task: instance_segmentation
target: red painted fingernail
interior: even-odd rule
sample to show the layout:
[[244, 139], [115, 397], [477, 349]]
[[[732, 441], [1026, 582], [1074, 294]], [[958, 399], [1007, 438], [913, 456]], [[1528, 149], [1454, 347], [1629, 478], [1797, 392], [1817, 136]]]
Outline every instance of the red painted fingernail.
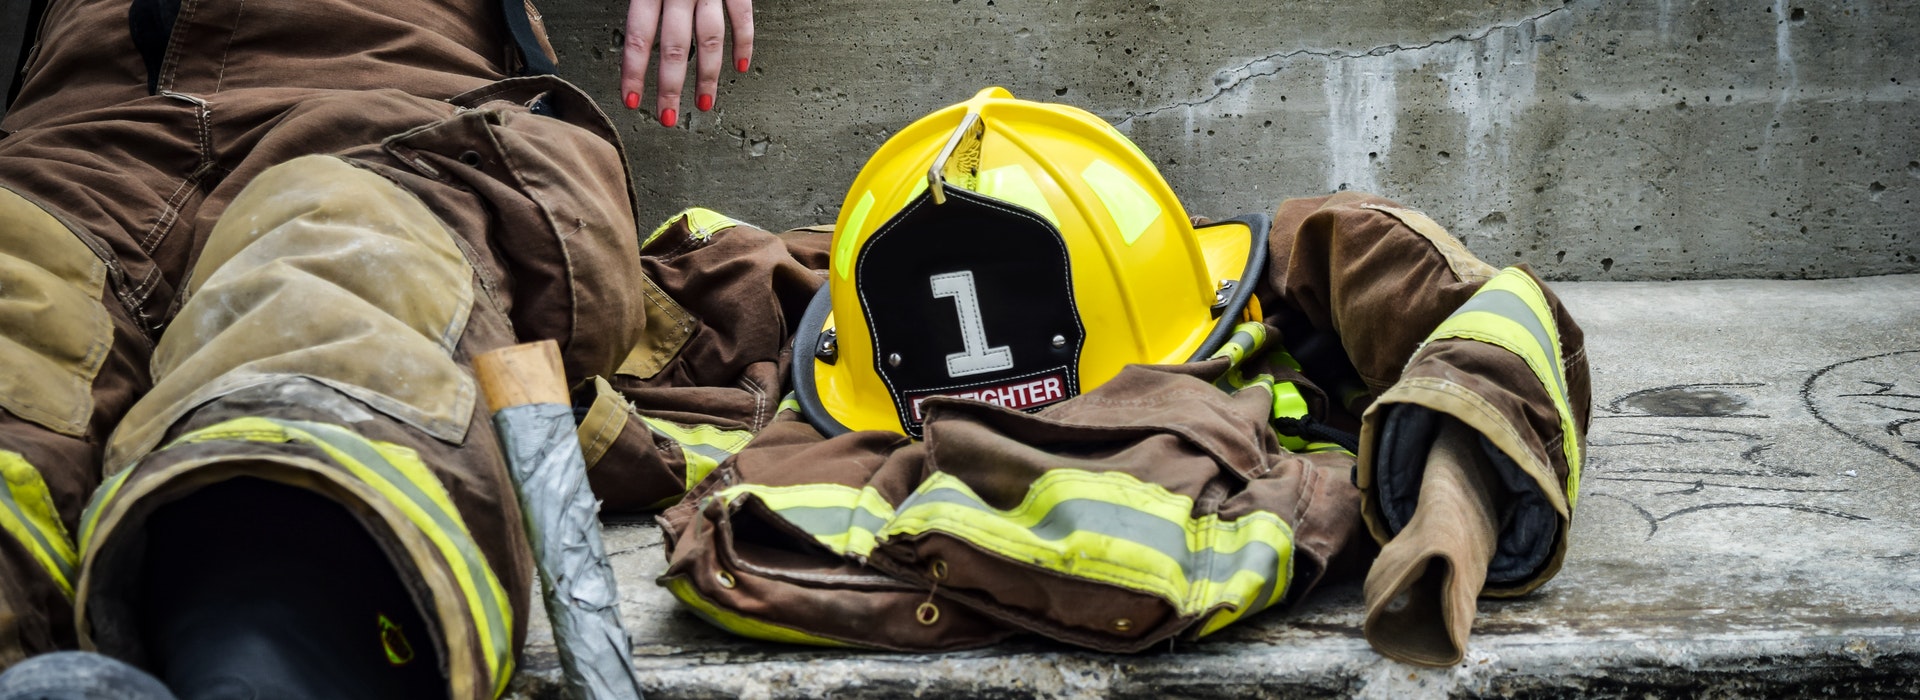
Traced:
[[714, 95], [703, 94], [698, 96], [696, 105], [698, 109], [703, 112], [712, 110], [714, 102]]
[[750, 64], [750, 60], [746, 58], [741, 58], [736, 60], [736, 71], [742, 73], [747, 72]]
[[624, 101], [626, 107], [631, 111], [638, 108], [640, 96], [635, 92], [627, 92]]
[[677, 121], [677, 110], [669, 108], [662, 111], [660, 119], [662, 125], [666, 127], [672, 127], [676, 125]]

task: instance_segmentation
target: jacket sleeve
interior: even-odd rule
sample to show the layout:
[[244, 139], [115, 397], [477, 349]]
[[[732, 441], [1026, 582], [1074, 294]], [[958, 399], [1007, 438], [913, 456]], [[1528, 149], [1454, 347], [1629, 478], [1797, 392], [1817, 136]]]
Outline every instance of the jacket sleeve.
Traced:
[[1524, 265], [1498, 270], [1482, 262], [1428, 216], [1383, 199], [1354, 192], [1290, 201], [1281, 206], [1271, 233], [1270, 264], [1260, 300], [1312, 376], [1337, 388], [1340, 376], [1351, 377], [1361, 390], [1337, 395], [1342, 405], [1361, 418], [1356, 484], [1363, 490], [1363, 515], [1376, 541], [1387, 542], [1410, 520], [1426, 457], [1445, 415], [1473, 429], [1506, 494], [1498, 547], [1486, 586], [1490, 595], [1521, 595], [1555, 575], [1564, 555], [1583, 460], [1591, 394], [1581, 331], [1548, 287]]

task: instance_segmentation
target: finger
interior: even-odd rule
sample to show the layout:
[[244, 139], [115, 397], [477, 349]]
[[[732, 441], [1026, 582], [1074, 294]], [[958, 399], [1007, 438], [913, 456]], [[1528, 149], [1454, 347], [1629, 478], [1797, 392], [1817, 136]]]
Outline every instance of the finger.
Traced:
[[733, 53], [736, 71], [743, 73], [747, 71], [751, 63], [754, 35], [752, 0], [726, 0], [726, 6], [732, 27], [733, 43]]
[[712, 109], [717, 91], [717, 84], [723, 58], [725, 21], [721, 0], [698, 0], [695, 9], [695, 30], [697, 38], [696, 65], [697, 69], [696, 106], [701, 111], [708, 111]]
[[674, 126], [678, 120], [681, 94], [685, 83], [688, 58], [691, 47], [693, 24], [693, 0], [665, 0], [661, 12], [658, 51], [657, 113], [663, 126]]
[[660, 17], [660, 0], [630, 0], [626, 22], [621, 61], [620, 97], [622, 103], [629, 109], [637, 109], [640, 95], [644, 93], [648, 63]]

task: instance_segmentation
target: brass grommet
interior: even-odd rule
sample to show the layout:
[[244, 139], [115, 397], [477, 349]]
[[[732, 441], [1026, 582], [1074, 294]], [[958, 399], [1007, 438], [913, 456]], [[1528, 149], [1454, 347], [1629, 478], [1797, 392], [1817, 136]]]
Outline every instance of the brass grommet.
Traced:
[[930, 626], [934, 624], [939, 620], [940, 614], [939, 608], [931, 602], [924, 602], [917, 607], [915, 614], [916, 619], [921, 625]]
[[1133, 621], [1128, 618], [1117, 618], [1110, 623], [1116, 631], [1122, 632], [1126, 632], [1132, 629], [1133, 625]]
[[717, 570], [715, 576], [721, 586], [728, 589], [733, 589], [736, 585], [736, 580], [730, 572], [723, 570]]
[[948, 573], [948, 564], [943, 560], [936, 559], [931, 562], [930, 569], [930, 576], [935, 581], [942, 581], [946, 580]]

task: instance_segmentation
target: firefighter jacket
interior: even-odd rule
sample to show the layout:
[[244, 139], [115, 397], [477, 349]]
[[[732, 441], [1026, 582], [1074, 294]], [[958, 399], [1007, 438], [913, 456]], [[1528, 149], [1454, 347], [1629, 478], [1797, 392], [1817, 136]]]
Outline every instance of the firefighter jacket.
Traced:
[[650, 306], [647, 337], [616, 374], [580, 387], [581, 435], [595, 485], [612, 510], [674, 504], [661, 515], [669, 566], [659, 582], [699, 616], [738, 634], [775, 641], [916, 651], [965, 648], [1028, 632], [1099, 650], [1132, 651], [1175, 637], [1198, 638], [1257, 612], [1298, 601], [1344, 555], [1365, 554], [1407, 525], [1436, 426], [1446, 419], [1471, 427], [1496, 473], [1498, 544], [1485, 587], [1490, 595], [1519, 595], [1548, 581], [1560, 567], [1578, 484], [1590, 398], [1581, 332], [1552, 292], [1525, 266], [1494, 270], [1420, 212], [1376, 197], [1346, 193], [1284, 203], [1268, 233], [1270, 260], [1256, 290], [1265, 319], [1241, 327], [1212, 359], [1180, 366], [1134, 366], [1095, 390], [1031, 414], [980, 401], [929, 398], [924, 441], [872, 430], [824, 438], [781, 399], [793, 324], [821, 279], [829, 236], [818, 228], [773, 235], [702, 209], [676, 216], [644, 241], [642, 262], [665, 296]]

